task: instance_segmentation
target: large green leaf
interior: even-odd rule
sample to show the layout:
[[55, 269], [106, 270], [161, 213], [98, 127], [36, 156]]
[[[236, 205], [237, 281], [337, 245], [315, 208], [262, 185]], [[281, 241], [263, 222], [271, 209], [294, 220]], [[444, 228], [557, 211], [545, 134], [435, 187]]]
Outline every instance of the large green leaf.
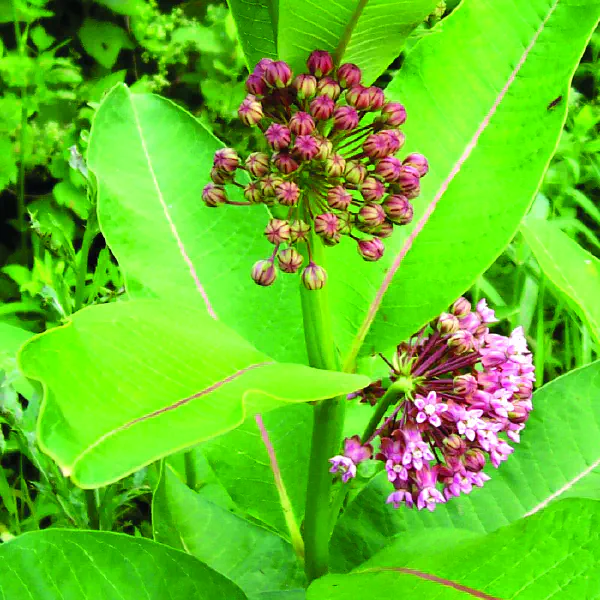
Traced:
[[548, 104], [569, 89], [569, 81], [600, 15], [600, 4], [595, 0], [467, 0], [417, 44], [388, 88], [387, 95], [405, 104], [409, 117], [403, 129], [407, 137], [406, 152], [419, 151], [427, 156], [432, 169], [423, 180], [421, 197], [415, 201], [415, 221], [387, 241], [384, 258], [374, 264], [357, 263], [353, 243], [344, 243], [332, 250], [329, 279], [333, 295], [343, 299], [344, 310], [337, 310], [339, 338], [348, 369], [361, 346], [364, 354], [381, 351], [398, 343], [452, 303], [498, 256], [514, 234], [533, 197], [557, 143], [565, 117], [566, 102], [549, 111]]
[[597, 340], [600, 341], [600, 261], [582, 248], [566, 234], [560, 230], [555, 223], [530, 217], [521, 224], [521, 231], [534, 254], [544, 274], [569, 298], [575, 303], [577, 308], [582, 312]]
[[412, 556], [405, 553], [401, 542], [396, 543], [351, 574], [326, 576], [312, 584], [307, 593], [307, 600], [338, 600], [368, 597], [374, 600], [387, 599], [392, 589], [396, 595], [436, 600], [461, 599], [469, 597], [493, 600], [539, 600], [553, 597], [576, 600], [583, 599], [593, 600], [600, 598], [600, 540], [597, 534], [600, 523], [600, 504], [595, 500], [567, 500], [556, 504], [533, 517], [521, 520], [494, 533], [471, 542], [449, 547], [438, 546], [438, 553], [422, 552]]
[[149, 540], [115, 533], [50, 529], [45, 531], [26, 533], [0, 546], [0, 596], [5, 600], [119, 600], [127, 599], [162, 600], [242, 600], [247, 597], [234, 583], [191, 556]]
[[598, 472], [600, 455], [600, 361], [558, 378], [535, 393], [533, 399], [534, 409], [513, 455], [498, 470], [492, 469], [487, 472], [493, 478], [482, 488], [438, 506], [433, 513], [390, 508], [384, 501], [392, 490], [385, 473], [379, 475], [357, 496], [337, 523], [331, 542], [333, 570], [345, 571], [355, 567], [386, 545], [390, 538], [398, 535], [403, 539], [416, 532], [433, 527], [468, 529], [477, 532], [491, 532], [524, 516], [536, 512], [555, 499], [575, 496], [599, 499]]
[[250, 272], [254, 262], [269, 255], [273, 249], [263, 236], [267, 214], [264, 206], [207, 208], [201, 200], [202, 187], [208, 182], [213, 153], [222, 145], [194, 117], [167, 100], [157, 96], [132, 94], [125, 86], [118, 85], [106, 97], [95, 115], [88, 151], [89, 166], [98, 178], [98, 211], [101, 230], [122, 268], [129, 294], [134, 297], [154, 296], [202, 307], [228, 324], [257, 346], [277, 359], [303, 361], [306, 356], [302, 339], [300, 304], [297, 292], [298, 278], [281, 277], [272, 288], [260, 288], [251, 281]]
[[35, 334], [31, 332], [9, 324], [0, 322], [0, 370], [5, 360], [9, 358], [14, 358], [19, 348], [23, 344]]
[[74, 315], [66, 325], [36, 337], [21, 349], [20, 362], [25, 375], [43, 382], [45, 394], [39, 425], [39, 443], [79, 485], [86, 487], [99, 486], [115, 480], [159, 458], [230, 430], [242, 423], [246, 415], [267, 411], [286, 403], [323, 399], [363, 387], [368, 380], [364, 377], [318, 370], [299, 365], [279, 364], [252, 347], [248, 342], [202, 311], [156, 300], [142, 300], [89, 307]]
[[277, 16], [279, 0], [227, 0], [237, 27], [239, 37], [250, 72], [261, 58], [277, 58]]
[[[303, 575], [301, 566], [289, 543], [276, 534], [233, 513], [212, 503], [183, 484], [169, 468], [165, 467], [153, 498], [153, 527], [156, 540], [187, 552], [236, 583], [252, 599], [263, 593], [302, 587]], [[252, 481], [250, 476], [245, 481]]]
[[339, 62], [353, 62], [361, 66], [366, 84], [374, 81], [398, 55], [405, 40], [413, 29], [431, 13], [437, 4], [436, 0], [339, 0], [335, 2], [319, 2], [315, 0], [280, 0], [278, 49], [279, 57], [286, 61], [298, 72], [305, 69], [305, 63], [310, 52], [316, 49], [327, 50], [341, 54]]

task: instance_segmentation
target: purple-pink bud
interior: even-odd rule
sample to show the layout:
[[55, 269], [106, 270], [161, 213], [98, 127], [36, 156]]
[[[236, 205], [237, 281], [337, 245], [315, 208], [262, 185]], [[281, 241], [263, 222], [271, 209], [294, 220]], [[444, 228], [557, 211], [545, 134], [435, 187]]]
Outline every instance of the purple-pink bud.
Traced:
[[333, 59], [329, 52], [320, 50], [314, 50], [307, 59], [307, 66], [311, 74], [317, 77], [322, 77], [328, 75], [333, 70], [334, 66]]
[[397, 127], [403, 124], [406, 120], [406, 109], [401, 103], [391, 102], [383, 105], [381, 108], [382, 121], [393, 127]]
[[385, 98], [383, 90], [380, 88], [375, 86], [371, 86], [366, 89], [369, 99], [369, 104], [368, 108], [371, 110], [378, 110], [382, 108], [385, 102]]
[[526, 422], [528, 420], [530, 411], [522, 404], [517, 403], [513, 401], [513, 409], [508, 411], [508, 417], [510, 421], [517, 424]]
[[244, 197], [250, 202], [255, 204], [261, 202], [262, 198], [262, 192], [258, 183], [256, 182], [251, 182], [245, 186], [244, 191]]
[[363, 182], [366, 176], [367, 172], [366, 166], [359, 162], [350, 160], [346, 162], [345, 177], [347, 182], [352, 184], [359, 185]]
[[345, 97], [347, 102], [358, 110], [365, 110], [369, 108], [370, 104], [370, 97], [369, 92], [367, 88], [361, 85], [356, 85], [347, 90]]
[[252, 152], [247, 158], [245, 162], [246, 168], [251, 175], [258, 178], [265, 175], [269, 172], [270, 164], [270, 160], [267, 154], [259, 152]]
[[257, 96], [264, 96], [268, 92], [268, 88], [262, 76], [262, 75], [253, 73], [247, 78], [245, 86], [248, 92]]
[[275, 150], [280, 150], [288, 147], [291, 139], [291, 131], [286, 127], [277, 123], [272, 123], [265, 132], [265, 137], [269, 145]]
[[319, 150], [315, 158], [318, 160], [326, 160], [332, 154], [333, 150], [333, 145], [330, 139], [322, 137], [318, 137], [317, 140], [319, 144]]
[[446, 451], [450, 456], [460, 456], [464, 454], [467, 448], [466, 443], [458, 434], [453, 433], [443, 439], [443, 444]]
[[274, 62], [272, 59], [266, 58], [262, 58], [256, 65], [253, 71], [253, 74], [262, 76], [263, 75], [266, 68], [266, 67]]
[[268, 222], [266, 227], [264, 233], [269, 242], [275, 245], [289, 241], [290, 237], [290, 226], [288, 222], [284, 220], [272, 218]]
[[359, 84], [361, 80], [362, 74], [360, 68], [356, 65], [352, 63], [344, 63], [337, 69], [337, 77], [340, 84], [343, 88], [350, 88]]
[[459, 330], [453, 334], [448, 338], [447, 343], [450, 347], [454, 349], [456, 353], [463, 354], [475, 350], [476, 346], [476, 342], [474, 336], [469, 331], [463, 330]]
[[404, 145], [405, 141], [405, 137], [404, 133], [398, 130], [383, 130], [379, 132], [379, 135], [386, 136], [388, 140], [388, 144], [390, 149], [390, 154], [394, 154]]
[[378, 204], [369, 202], [363, 205], [358, 212], [359, 221], [370, 227], [376, 227], [385, 222], [386, 216], [383, 207]]
[[385, 192], [385, 185], [378, 179], [374, 177], [370, 176], [366, 177], [360, 187], [361, 194], [366, 201], [378, 201], [384, 196]]
[[413, 217], [413, 207], [406, 197], [401, 195], [390, 195], [383, 201], [382, 205], [386, 215], [393, 222], [400, 225], [404, 225], [410, 223]]
[[312, 133], [315, 127], [315, 123], [311, 115], [305, 112], [297, 111], [291, 118], [289, 122], [289, 128], [292, 133], [296, 135], [308, 135]]
[[471, 310], [471, 304], [465, 297], [461, 297], [455, 301], [453, 305], [452, 310], [453, 314], [460, 318], [466, 316]]
[[340, 130], [350, 130], [356, 128], [359, 122], [359, 117], [357, 112], [352, 106], [339, 106], [333, 111], [334, 124], [334, 128]]
[[254, 126], [262, 119], [264, 115], [261, 103], [256, 98], [254, 95], [249, 94], [242, 102], [238, 110], [238, 116], [243, 123], [248, 126]]
[[270, 286], [275, 281], [277, 274], [272, 260], [260, 260], [254, 264], [251, 273], [251, 277], [258, 285], [265, 286]]
[[375, 168], [375, 173], [381, 176], [385, 181], [390, 183], [398, 180], [402, 172], [402, 165], [399, 159], [392, 156], [388, 156], [378, 161], [378, 162]]
[[371, 229], [369, 232], [370, 233], [381, 239], [389, 238], [393, 233], [393, 224], [389, 220], [383, 221], [383, 223], [376, 227]]
[[327, 197], [327, 201], [330, 207], [339, 210], [347, 210], [352, 201], [352, 196], [343, 186], [339, 185], [332, 188], [328, 191]]
[[405, 195], [420, 189], [420, 177], [419, 172], [416, 168], [409, 165], [402, 165], [398, 176], [396, 180], [400, 189]]
[[314, 76], [306, 74], [300, 74], [293, 80], [292, 87], [297, 91], [298, 99], [310, 99], [315, 96], [317, 89], [317, 81]]
[[408, 165], [414, 167], [419, 172], [420, 178], [426, 175], [429, 169], [428, 161], [427, 161], [426, 157], [421, 154], [417, 153], [410, 153], [403, 161], [403, 165]]
[[277, 256], [278, 264], [281, 270], [286, 273], [294, 273], [298, 271], [303, 261], [303, 256], [294, 248], [289, 247], [279, 252]]
[[326, 270], [312, 262], [303, 270], [301, 277], [303, 284], [307, 290], [313, 290], [322, 289], [326, 283], [327, 277]]
[[339, 224], [337, 216], [332, 213], [322, 213], [324, 214], [317, 215], [314, 220], [314, 232], [326, 239], [333, 239], [339, 235]]
[[221, 148], [215, 152], [214, 157], [213, 164], [216, 169], [230, 173], [234, 172], [238, 167], [240, 162], [237, 152], [231, 148]]
[[292, 82], [292, 73], [291, 69], [287, 63], [283, 61], [275, 61], [265, 66], [263, 77], [266, 83], [272, 87], [281, 88], [287, 87]]
[[298, 202], [300, 191], [298, 185], [292, 181], [283, 181], [276, 186], [275, 191], [275, 196], [280, 204], [286, 206], [295, 206]]
[[223, 186], [210, 183], [203, 188], [202, 195], [202, 199], [208, 207], [216, 207], [226, 202], [227, 198], [225, 190]]
[[297, 241], [307, 241], [310, 230], [310, 225], [305, 222], [301, 220], [294, 220], [290, 222], [290, 242], [293, 243]]
[[310, 104], [310, 111], [313, 117], [319, 120], [328, 120], [332, 115], [334, 110], [335, 104], [334, 100], [327, 96], [321, 95], [312, 100]]
[[233, 175], [224, 171], [220, 171], [220, 170], [213, 166], [210, 173], [210, 177], [213, 183], [221, 185], [224, 184], [233, 179]]
[[294, 159], [287, 151], [281, 151], [273, 154], [272, 158], [273, 162], [278, 170], [282, 173], [286, 174], [290, 174], [298, 169], [299, 167], [298, 163]]
[[316, 138], [310, 135], [298, 135], [296, 138], [295, 143], [293, 148], [296, 154], [306, 161], [311, 160], [319, 153], [320, 145]]
[[385, 248], [383, 242], [377, 238], [371, 238], [373, 239], [362, 240], [358, 241], [357, 248], [359, 253], [364, 260], [371, 262], [377, 261], [383, 256]]
[[473, 375], [469, 374], [465, 374], [454, 377], [453, 384], [453, 390], [456, 394], [467, 395], [467, 396], [472, 394], [476, 391], [478, 387], [478, 383], [476, 379]]
[[363, 150], [371, 159], [381, 159], [391, 154], [390, 141], [389, 136], [380, 133], [376, 134], [372, 134], [367, 137], [363, 145]]
[[485, 466], [486, 461], [485, 456], [482, 451], [476, 448], [469, 448], [464, 455], [463, 460], [465, 467], [471, 471], [481, 471]]
[[325, 172], [328, 177], [341, 177], [344, 172], [346, 164], [346, 161], [342, 155], [338, 154], [334, 154], [327, 158], [325, 164]]
[[459, 322], [457, 317], [449, 313], [443, 313], [438, 317], [437, 324], [437, 329], [443, 334], [450, 334], [454, 333], [459, 330], [460, 326]]
[[350, 234], [352, 229], [351, 215], [347, 212], [342, 212], [337, 215], [338, 219], [338, 226], [340, 234]]
[[329, 77], [323, 77], [318, 83], [317, 90], [320, 95], [325, 95], [336, 101], [341, 93], [341, 88], [338, 82], [333, 79]]
[[268, 174], [261, 179], [260, 182], [261, 189], [265, 197], [273, 197], [275, 194], [275, 190], [278, 185], [283, 182], [282, 178], [272, 175]]

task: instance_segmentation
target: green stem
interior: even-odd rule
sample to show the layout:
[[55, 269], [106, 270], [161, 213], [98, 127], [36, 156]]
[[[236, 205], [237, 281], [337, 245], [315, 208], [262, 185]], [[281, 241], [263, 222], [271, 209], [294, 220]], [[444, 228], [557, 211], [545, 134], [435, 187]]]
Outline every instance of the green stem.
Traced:
[[74, 313], [83, 307], [88, 265], [89, 252], [94, 239], [98, 232], [96, 214], [93, 208], [86, 224], [76, 272], [76, 284], [74, 306]]
[[[304, 531], [306, 576], [309, 582], [325, 574], [328, 570], [329, 554], [329, 541], [331, 530], [330, 516], [331, 484], [332, 480], [328, 467], [328, 459], [338, 453], [341, 442], [345, 408], [345, 396], [325, 400], [315, 404], [313, 417], [314, 421], [309, 466]], [[310, 365], [321, 369], [338, 370], [340, 365], [333, 338], [327, 286], [322, 289], [310, 291], [303, 288], [301, 292], [305, 339]], [[324, 255], [322, 243], [314, 234], [310, 241], [313, 261], [324, 267]]]
[[386, 412], [391, 405], [396, 403], [402, 397], [414, 389], [412, 383], [409, 379], [399, 378], [388, 389], [384, 395], [379, 401], [366, 427], [361, 439], [362, 444], [367, 442], [380, 424]]
[[96, 490], [92, 489], [86, 489], [84, 491], [86, 502], [89, 524], [90, 529], [99, 530], [100, 526], [100, 521], [98, 508], [98, 504], [96, 494]]
[[196, 491], [197, 482], [196, 473], [196, 464], [194, 452], [194, 448], [184, 453], [184, 459], [186, 482], [187, 486], [194, 491]]

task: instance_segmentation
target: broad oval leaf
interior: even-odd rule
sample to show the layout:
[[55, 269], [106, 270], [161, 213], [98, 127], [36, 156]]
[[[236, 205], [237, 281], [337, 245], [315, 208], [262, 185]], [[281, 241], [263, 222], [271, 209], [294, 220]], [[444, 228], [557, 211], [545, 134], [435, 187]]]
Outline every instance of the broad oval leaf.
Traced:
[[555, 148], [565, 118], [566, 103], [548, 111], [548, 104], [561, 94], [566, 96], [572, 75], [598, 19], [600, 8], [596, 0], [530, 0], [516, 4], [511, 0], [464, 0], [460, 7], [417, 44], [388, 88], [387, 96], [404, 104], [409, 117], [403, 129], [407, 137], [406, 152], [417, 151], [427, 155], [431, 169], [423, 180], [421, 197], [415, 201], [415, 218], [412, 224], [386, 242], [386, 255], [376, 264], [355, 264], [349, 273], [348, 258], [357, 254], [352, 244], [342, 244], [331, 252], [330, 277], [332, 295], [344, 299], [345, 310], [337, 311], [339, 340], [349, 369], [359, 351], [365, 354], [379, 352], [398, 343], [451, 304], [489, 266], [512, 238], [532, 199]]
[[155, 300], [141, 300], [88, 307], [74, 315], [67, 324], [34, 338], [20, 352], [20, 364], [25, 375], [43, 382], [45, 393], [38, 429], [40, 446], [56, 460], [66, 474], [83, 487], [95, 487], [114, 481], [159, 458], [230, 430], [242, 423], [246, 415], [269, 410], [289, 402], [300, 402], [324, 399], [363, 387], [368, 380], [364, 377], [330, 372], [297, 365], [276, 363], [205, 312]]
[[526, 515], [536, 513], [554, 500], [569, 497], [584, 497], [600, 500], [600, 493], [597, 483], [600, 463], [600, 361], [562, 376], [535, 392], [533, 399], [534, 409], [513, 455], [497, 470], [487, 470], [492, 479], [482, 488], [438, 506], [434, 512], [410, 510], [395, 510], [384, 502], [391, 489], [385, 473], [378, 475], [357, 496], [337, 523], [331, 541], [332, 569], [344, 572], [358, 565], [388, 544], [391, 537], [398, 536], [402, 539], [433, 527], [467, 529], [477, 532], [489, 533]]
[[26, 533], [0, 546], [0, 597], [10, 600], [40, 599], [49, 600], [78, 600], [89, 599], [118, 600], [143, 598], [147, 600], [188, 600], [192, 598], [199, 600], [243, 600], [247, 597], [235, 584], [198, 560], [182, 552], [143, 538], [137, 538], [117, 533], [48, 529], [43, 531]]

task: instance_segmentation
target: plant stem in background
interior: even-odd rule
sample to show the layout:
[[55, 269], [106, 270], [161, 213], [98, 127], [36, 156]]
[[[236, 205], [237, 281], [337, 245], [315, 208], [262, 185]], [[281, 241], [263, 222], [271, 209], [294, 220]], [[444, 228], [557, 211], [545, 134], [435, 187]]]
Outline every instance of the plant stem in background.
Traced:
[[84, 492], [85, 494], [89, 525], [90, 529], [97, 530], [100, 528], [100, 521], [98, 507], [98, 503], [95, 489], [86, 489]]
[[93, 208], [88, 219], [85, 229], [82, 244], [80, 251], [76, 274], [76, 284], [74, 306], [74, 312], [80, 310], [83, 306], [85, 300], [84, 296], [87, 274], [89, 253], [92, 243], [98, 232], [97, 219], [95, 208]]
[[196, 450], [192, 449], [184, 453], [184, 459], [186, 482], [187, 486], [194, 491], [196, 491], [197, 482], [196, 473], [196, 462], [194, 452]]
[[[309, 466], [304, 531], [305, 553], [305, 570], [309, 582], [325, 574], [328, 570], [329, 554], [329, 540], [331, 531], [330, 514], [330, 501], [332, 477], [329, 471], [328, 459], [338, 453], [341, 442], [345, 408], [345, 396], [320, 401], [314, 405], [313, 428]], [[339, 361], [334, 343], [328, 297], [328, 287], [318, 290], [308, 290], [302, 287], [301, 293], [305, 338], [310, 366], [322, 369], [339, 370]], [[316, 263], [325, 267], [322, 241], [313, 234], [311, 241], [312, 257]]]

